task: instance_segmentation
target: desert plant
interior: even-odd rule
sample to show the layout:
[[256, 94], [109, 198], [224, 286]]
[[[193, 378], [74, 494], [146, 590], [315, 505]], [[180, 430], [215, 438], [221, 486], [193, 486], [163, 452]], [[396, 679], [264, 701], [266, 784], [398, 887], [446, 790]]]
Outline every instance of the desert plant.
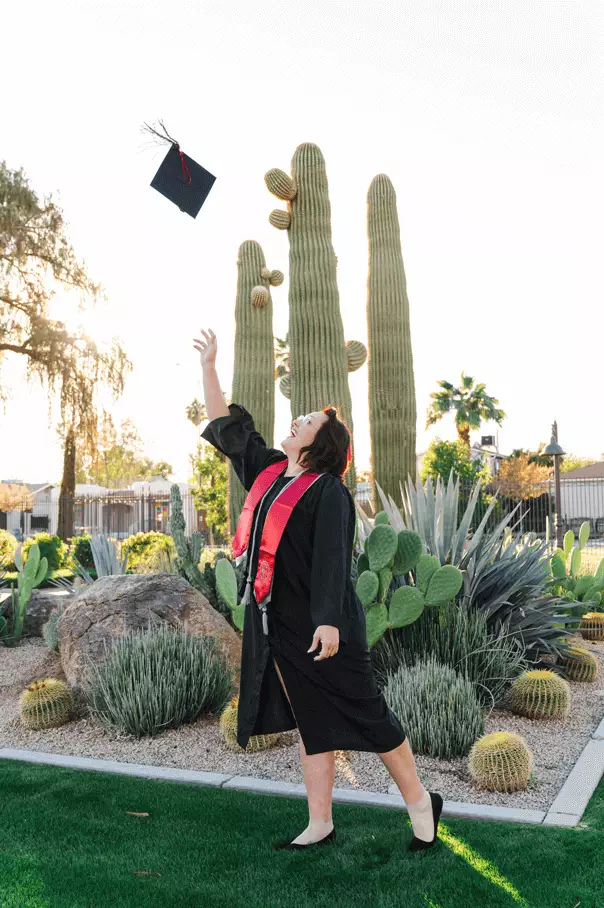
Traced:
[[59, 641], [57, 627], [57, 623], [58, 619], [63, 612], [63, 604], [59, 603], [56, 607], [52, 609], [47, 620], [42, 628], [42, 634], [46, 643], [49, 648], [59, 652]]
[[367, 197], [367, 226], [369, 245], [369, 263], [367, 309], [368, 343], [370, 352], [368, 369], [370, 430], [373, 471], [373, 504], [376, 511], [377, 500], [376, 481], [390, 494], [396, 494], [399, 476], [416, 475], [416, 405], [408, 294], [403, 260], [395, 190], [389, 177], [380, 173], [372, 180]]
[[153, 736], [167, 728], [176, 728], [192, 722], [204, 713], [219, 714], [230, 697], [233, 675], [215, 637], [195, 637], [179, 629], [175, 630], [162, 624], [150, 624], [146, 630], [134, 632], [116, 639], [109, 651], [105, 643], [105, 663], [100, 667], [92, 664], [93, 678], [84, 691], [90, 712], [107, 728], [117, 728], [136, 737]]
[[132, 572], [139, 573], [157, 572], [157, 560], [159, 552], [174, 549], [174, 541], [171, 536], [155, 531], [137, 533], [128, 537], [122, 542], [121, 549], [122, 554], [128, 556], [128, 567]]
[[[390, 525], [378, 522], [365, 541], [365, 553], [369, 567], [360, 573], [356, 582], [356, 592], [365, 610], [368, 645], [372, 648], [388, 629], [405, 626], [418, 619], [426, 605], [437, 606], [454, 598], [462, 585], [461, 571], [451, 565], [441, 566], [436, 559], [422, 553], [422, 542], [417, 533], [403, 530], [397, 534]], [[390, 593], [393, 578], [398, 578], [409, 574], [409, 580]]]
[[571, 692], [569, 683], [554, 671], [546, 669], [524, 671], [512, 684], [510, 694], [510, 700], [512, 712], [532, 719], [563, 718], [568, 715], [571, 701]]
[[23, 561], [26, 562], [29, 556], [29, 551], [33, 545], [37, 545], [40, 553], [40, 558], [46, 558], [47, 564], [47, 572], [55, 571], [62, 567], [68, 552], [68, 548], [58, 535], [53, 535], [45, 532], [41, 532], [23, 542], [22, 551]]
[[12, 570], [12, 566], [14, 565], [14, 556], [18, 543], [16, 538], [11, 532], [2, 529], [0, 532], [0, 565], [6, 570]]
[[231, 611], [234, 626], [240, 630], [243, 629], [245, 606], [239, 603], [238, 588], [238, 579], [234, 568], [230, 561], [224, 557], [215, 562], [214, 571], [217, 591], [222, 599], [227, 605]]
[[372, 653], [377, 676], [384, 679], [401, 665], [411, 666], [419, 660], [432, 654], [441, 664], [448, 665], [474, 684], [479, 701], [483, 706], [491, 707], [500, 703], [512, 680], [528, 667], [524, 649], [517, 638], [508, 636], [505, 627], [493, 634], [489, 633], [486, 616], [460, 603], [453, 601], [442, 605], [437, 609], [425, 609], [417, 621], [405, 627], [394, 629], [382, 638]]
[[533, 757], [532, 753], [523, 737], [519, 733], [507, 732], [496, 732], [482, 736], [473, 744], [468, 759], [469, 772], [478, 787], [486, 790], [510, 793], [526, 789], [530, 780]]
[[279, 733], [251, 736], [245, 749], [240, 746], [237, 741], [237, 721], [239, 697], [235, 696], [229, 702], [220, 716], [219, 726], [224, 742], [229, 749], [241, 753], [255, 753], [281, 746], [289, 746], [295, 742], [294, 736], [288, 733]]
[[565, 600], [577, 604], [570, 607], [570, 614], [581, 616], [585, 611], [590, 611], [601, 604], [604, 591], [604, 557], [600, 562], [594, 574], [581, 571], [582, 553], [589, 539], [590, 529], [590, 521], [583, 521], [575, 544], [575, 534], [570, 530], [564, 535], [563, 548], [556, 549], [550, 561], [551, 575], [551, 584], [554, 592]]
[[402, 666], [388, 678], [384, 693], [387, 704], [402, 724], [414, 753], [447, 759], [454, 757], [467, 755], [473, 743], [484, 731], [484, 717], [473, 683], [460, 676], [449, 666], [441, 665], [435, 658], [430, 656], [410, 667]]
[[70, 690], [64, 682], [51, 678], [31, 682], [19, 698], [20, 721], [25, 728], [39, 730], [62, 726], [69, 721], [73, 707], [73, 700]]
[[584, 639], [595, 641], [599, 641], [604, 640], [604, 612], [588, 612], [582, 616], [579, 632]]
[[566, 658], [562, 659], [559, 664], [569, 680], [577, 682], [591, 682], [595, 680], [598, 674], [598, 663], [596, 657], [587, 650], [579, 646], [572, 646], [569, 653]]
[[0, 640], [7, 646], [17, 646], [21, 636], [27, 608], [33, 589], [40, 585], [47, 575], [47, 561], [45, 557], [41, 558], [38, 546], [34, 544], [29, 547], [29, 557], [25, 563], [22, 553], [22, 545], [17, 547], [14, 557], [18, 572], [17, 591], [13, 583], [11, 588], [12, 598], [11, 607], [12, 613], [10, 634], [8, 628], [8, 623], [4, 616], [0, 617]]
[[[337, 264], [331, 236], [331, 211], [325, 162], [320, 149], [314, 144], [306, 143], [299, 146], [293, 155], [291, 176], [278, 169], [270, 170], [265, 176], [266, 186], [276, 197], [287, 202], [287, 211], [273, 212], [269, 219], [273, 226], [287, 230], [290, 244], [289, 265], [289, 337], [291, 388], [291, 412], [294, 417], [332, 405], [339, 407], [349, 430], [353, 433], [352, 405], [348, 381], [348, 362], [337, 282]], [[352, 462], [344, 480], [352, 491], [356, 488], [355, 468]]]
[[170, 506], [171, 514], [170, 528], [177, 554], [175, 563], [178, 573], [182, 576], [195, 588], [211, 601], [212, 592], [210, 584], [200, 570], [199, 565], [201, 555], [204, 544], [204, 539], [201, 533], [194, 532], [191, 536], [186, 536], [186, 527], [182, 504], [182, 497], [178, 485], [173, 484], [171, 488]]

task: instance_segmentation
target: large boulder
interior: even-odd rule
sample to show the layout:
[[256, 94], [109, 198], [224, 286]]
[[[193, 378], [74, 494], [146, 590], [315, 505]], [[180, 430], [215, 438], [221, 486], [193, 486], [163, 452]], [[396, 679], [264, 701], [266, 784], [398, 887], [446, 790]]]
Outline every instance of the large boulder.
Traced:
[[92, 677], [93, 673], [89, 660], [97, 667], [104, 663], [106, 653], [115, 639], [136, 630], [146, 629], [150, 623], [164, 622], [171, 627], [183, 629], [194, 636], [212, 636], [216, 638], [238, 683], [241, 653], [241, 641], [236, 632], [211, 605], [206, 598], [179, 575], [167, 573], [106, 576], [98, 579], [79, 593], [58, 619], [57, 627], [62, 665], [68, 684], [80, 687]]
[[[64, 610], [74, 599], [74, 594], [66, 590], [45, 589], [33, 589], [28, 603], [22, 631], [22, 637], [42, 637], [42, 628], [47, 621], [52, 610], [61, 604]], [[12, 624], [12, 598], [10, 592], [6, 597], [6, 606], [4, 612], [11, 628]]]

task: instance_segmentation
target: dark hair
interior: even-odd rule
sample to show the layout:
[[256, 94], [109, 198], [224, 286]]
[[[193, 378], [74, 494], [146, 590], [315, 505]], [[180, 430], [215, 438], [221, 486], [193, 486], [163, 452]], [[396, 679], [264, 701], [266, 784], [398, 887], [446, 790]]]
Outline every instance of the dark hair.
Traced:
[[349, 468], [352, 458], [352, 452], [351, 435], [345, 423], [338, 418], [335, 406], [328, 406], [321, 411], [328, 415], [328, 420], [319, 428], [312, 443], [300, 449], [299, 460], [309, 470], [313, 472], [328, 472], [338, 476], [343, 476]]

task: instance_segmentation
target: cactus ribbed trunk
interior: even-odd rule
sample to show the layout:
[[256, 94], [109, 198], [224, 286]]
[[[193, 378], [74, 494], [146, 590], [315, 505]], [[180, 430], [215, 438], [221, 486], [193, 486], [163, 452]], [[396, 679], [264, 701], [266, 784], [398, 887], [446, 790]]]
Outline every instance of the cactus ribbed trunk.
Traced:
[[[290, 222], [288, 231], [290, 244], [289, 305], [289, 334], [291, 381], [291, 412], [293, 417], [333, 405], [339, 408], [343, 420], [353, 435], [352, 405], [348, 381], [348, 362], [336, 275], [336, 258], [332, 243], [331, 226], [331, 210], [324, 157], [317, 145], [306, 143], [296, 149], [292, 162], [292, 175], [297, 193], [289, 203]], [[353, 496], [356, 486], [354, 459], [344, 478]]]
[[[261, 273], [266, 264], [262, 247], [256, 241], [246, 241], [239, 247], [238, 276], [235, 316], [236, 325], [234, 351], [234, 369], [231, 395], [233, 402], [242, 404], [253, 416], [256, 427], [269, 447], [273, 446], [275, 411], [273, 312], [269, 280], [262, 278]], [[247, 492], [229, 464], [228, 504], [230, 532], [234, 534]], [[252, 288], [267, 287], [267, 297], [265, 305], [259, 307], [252, 305]]]
[[382, 508], [375, 482], [396, 501], [400, 500], [400, 483], [406, 483], [409, 475], [416, 481], [416, 403], [408, 299], [394, 186], [386, 175], [380, 174], [373, 179], [368, 192], [368, 212], [369, 266], [367, 306], [369, 411], [373, 478], [373, 508], [378, 512]]

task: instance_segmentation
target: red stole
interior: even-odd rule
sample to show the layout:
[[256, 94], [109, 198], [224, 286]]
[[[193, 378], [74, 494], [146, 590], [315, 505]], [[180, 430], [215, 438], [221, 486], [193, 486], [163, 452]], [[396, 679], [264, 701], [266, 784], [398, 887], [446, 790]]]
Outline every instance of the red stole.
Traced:
[[[323, 474], [307, 471], [299, 476], [285, 488], [272, 503], [266, 516], [261, 539], [254, 589], [256, 601], [260, 607], [266, 609], [266, 603], [270, 600], [276, 552], [288, 520], [294, 507], [309, 487]], [[244, 505], [232, 543], [232, 552], [236, 559], [248, 548], [254, 512], [257, 505], [278, 477], [284, 472], [288, 465], [288, 460], [282, 460], [265, 468], [258, 474], [246, 498]], [[250, 562], [248, 569], [247, 589], [251, 581], [249, 576]]]

